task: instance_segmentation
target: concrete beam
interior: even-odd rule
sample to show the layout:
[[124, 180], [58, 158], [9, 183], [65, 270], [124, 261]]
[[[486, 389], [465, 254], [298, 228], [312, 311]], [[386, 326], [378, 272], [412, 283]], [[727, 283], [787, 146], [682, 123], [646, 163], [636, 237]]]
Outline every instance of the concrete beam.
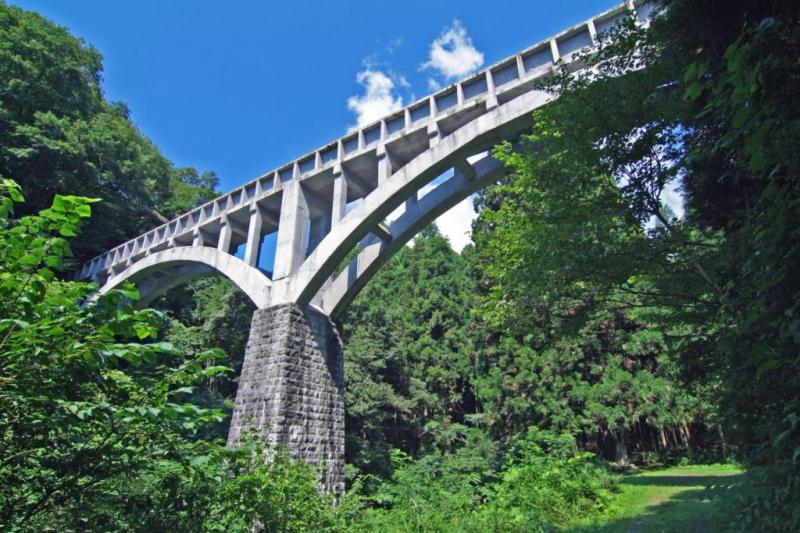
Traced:
[[476, 172], [473, 166], [466, 160], [460, 160], [455, 163], [455, 169], [464, 177], [469, 180], [473, 180], [476, 176]]
[[379, 153], [377, 157], [378, 171], [378, 182], [379, 186], [385, 182], [391, 175], [393, 171], [391, 158], [388, 151], [384, 150], [380, 155]]
[[221, 225], [217, 243], [217, 249], [222, 252], [226, 253], [230, 253], [232, 234], [232, 228], [227, 216], [223, 215], [221, 218]]
[[331, 227], [335, 227], [346, 214], [347, 194], [348, 183], [343, 172], [335, 176], [334, 180], [331, 216]]
[[390, 231], [388, 227], [382, 221], [373, 227], [372, 233], [381, 240], [385, 242], [391, 240], [392, 236]]
[[203, 246], [213, 240], [208, 232], [203, 229], [198, 227], [194, 229], [192, 235], [193, 239], [192, 244], [194, 246]]

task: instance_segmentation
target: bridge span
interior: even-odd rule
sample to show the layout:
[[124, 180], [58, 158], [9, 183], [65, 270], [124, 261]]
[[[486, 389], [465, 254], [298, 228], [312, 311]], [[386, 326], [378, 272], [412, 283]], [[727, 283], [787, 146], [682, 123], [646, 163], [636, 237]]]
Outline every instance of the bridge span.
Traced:
[[[227, 277], [243, 291], [256, 305], [227, 443], [234, 446], [248, 429], [266, 437], [272, 445], [285, 446], [293, 456], [324, 466], [320, 485], [339, 494], [344, 488], [344, 375], [341, 343], [334, 322], [374, 273], [421, 229], [474, 192], [501, 178], [507, 172], [490, 154], [491, 147], [503, 140], [515, 140], [532, 125], [532, 112], [552, 100], [552, 94], [537, 90], [537, 81], [553, 73], [557, 63], [575, 71], [583, 67], [574, 60], [576, 53], [596, 44], [598, 36], [632, 13], [645, 23], [651, 11], [650, 3], [628, 1], [536, 44], [373, 123], [349, 132], [344, 136], [259, 177], [89, 261], [76, 272], [75, 279], [95, 281], [103, 293], [129, 280], [138, 284], [144, 305], [185, 280], [215, 274]], [[273, 234], [277, 241], [272, 272], [260, 269], [259, 261], [264, 238]]]

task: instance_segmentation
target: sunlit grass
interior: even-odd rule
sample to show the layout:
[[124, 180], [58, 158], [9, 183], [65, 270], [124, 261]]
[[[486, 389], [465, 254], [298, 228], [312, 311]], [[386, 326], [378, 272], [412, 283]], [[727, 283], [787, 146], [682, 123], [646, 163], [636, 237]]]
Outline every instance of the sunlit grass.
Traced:
[[718, 531], [732, 520], [736, 496], [744, 491], [747, 485], [745, 471], [739, 466], [724, 464], [674, 467], [625, 476], [621, 480], [621, 491], [614, 500], [611, 508], [601, 516], [590, 519], [579, 519], [563, 528], [567, 531], [581, 532], [586, 531], [619, 532], [643, 531], [652, 532], [691, 532]]

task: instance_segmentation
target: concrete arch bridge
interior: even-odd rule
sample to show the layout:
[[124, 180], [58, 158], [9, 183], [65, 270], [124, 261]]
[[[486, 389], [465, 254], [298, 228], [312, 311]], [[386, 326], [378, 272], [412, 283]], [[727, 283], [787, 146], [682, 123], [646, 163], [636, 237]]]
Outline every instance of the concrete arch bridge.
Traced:
[[[572, 60], [577, 52], [595, 44], [598, 36], [632, 11], [645, 22], [651, 6], [630, 0], [534, 45], [374, 123], [364, 126], [85, 263], [76, 274], [76, 279], [94, 280], [104, 292], [128, 280], [138, 283], [144, 304], [176, 285], [194, 277], [218, 274], [231, 279], [256, 305], [227, 443], [233, 446], [248, 427], [257, 430], [273, 444], [286, 446], [292, 455], [314, 463], [325, 462], [321, 485], [339, 493], [344, 487], [344, 381], [341, 343], [333, 322], [376, 271], [427, 224], [472, 193], [501, 178], [506, 171], [488, 152], [499, 140], [514, 140], [531, 126], [531, 111], [548, 103], [552, 95], [535, 89], [536, 80], [551, 73], [559, 60], [576, 70], [582, 67]], [[260, 252], [266, 235], [277, 241], [272, 275], [259, 268]], [[357, 256], [339, 272], [343, 260], [357, 247]]]

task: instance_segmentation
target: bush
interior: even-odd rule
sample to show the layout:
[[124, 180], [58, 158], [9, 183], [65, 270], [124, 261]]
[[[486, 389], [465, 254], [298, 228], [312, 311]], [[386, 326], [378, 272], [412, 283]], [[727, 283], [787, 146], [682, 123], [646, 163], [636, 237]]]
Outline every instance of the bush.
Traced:
[[615, 478], [610, 475], [605, 467], [599, 464], [591, 453], [579, 452], [573, 436], [543, 431], [534, 427], [529, 429], [527, 435], [519, 441], [509, 456], [499, 482], [494, 485], [491, 498], [478, 514], [484, 530], [509, 531], [547, 531], [557, 524], [564, 524], [576, 516], [602, 512], [607, 506], [612, 493], [617, 487]]
[[[483, 463], [476, 461], [465, 447], [450, 455], [428, 455], [416, 461], [398, 450], [393, 454], [394, 472], [392, 479], [370, 496], [354, 494], [349, 497], [351, 506], [357, 500], [364, 510], [362, 515], [350, 525], [353, 531], [547, 531], [579, 514], [583, 516], [604, 510], [616, 485], [615, 479], [590, 453], [578, 452], [574, 438], [569, 435], [560, 435], [531, 428], [506, 457], [504, 467], [495, 475], [488, 473], [486, 466], [494, 462], [488, 457]], [[471, 464], [469, 472], [464, 468]]]

